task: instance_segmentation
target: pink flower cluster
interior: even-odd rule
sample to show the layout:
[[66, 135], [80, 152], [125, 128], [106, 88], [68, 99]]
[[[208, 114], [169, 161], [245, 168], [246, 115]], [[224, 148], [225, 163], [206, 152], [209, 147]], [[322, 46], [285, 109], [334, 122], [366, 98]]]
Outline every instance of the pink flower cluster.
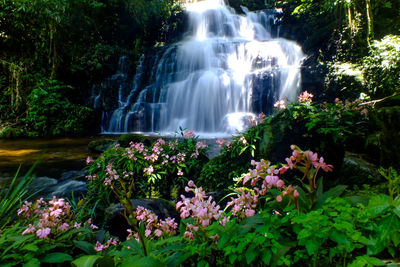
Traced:
[[286, 109], [286, 105], [284, 100], [277, 100], [279, 101], [275, 102], [274, 107], [278, 109]]
[[195, 134], [193, 130], [187, 130], [183, 132], [183, 136], [185, 139], [194, 138], [195, 138]]
[[116, 246], [117, 244], [118, 246], [118, 238], [110, 238], [105, 244], [101, 244], [101, 243], [97, 241], [96, 244], [95, 248], [94, 248], [96, 252], [108, 250], [108, 248], [112, 245]]
[[302, 92], [298, 98], [300, 104], [301, 103], [311, 103], [312, 101], [312, 99], [314, 95], [310, 93], [307, 92], [307, 91], [303, 91], [305, 92]]
[[255, 126], [263, 122], [264, 122], [266, 115], [262, 112], [257, 116], [249, 116], [249, 120], [250, 126]]
[[[180, 145], [177, 139], [167, 143], [164, 139], [159, 138], [150, 149], [145, 147], [143, 143], [135, 143], [131, 142], [129, 147], [124, 149], [120, 148], [115, 149], [124, 157], [137, 161], [140, 159], [145, 160], [145, 164], [141, 164], [143, 167], [138, 174], [140, 178], [142, 175], [147, 176], [151, 176], [161, 170], [165, 170], [165, 165], [170, 164], [175, 165], [177, 170], [176, 175], [181, 176], [185, 175], [181, 168], [184, 168], [183, 164], [188, 160], [193, 158], [198, 158], [201, 152], [205, 150], [208, 146], [203, 142], [198, 142], [193, 146], [188, 148], [184, 147], [188, 150], [184, 152], [182, 150], [178, 151]], [[132, 172], [127, 172], [119, 173], [114, 167], [112, 163], [108, 163], [105, 170], [107, 175], [104, 180], [104, 184], [113, 188], [114, 181], [121, 180], [130, 181], [135, 174]], [[190, 138], [194, 138], [195, 136], [193, 131], [185, 131], [184, 136]], [[91, 174], [85, 177], [90, 181], [96, 180], [99, 175]], [[86, 160], [89, 164], [93, 163], [93, 160]], [[102, 166], [98, 164], [99, 169]], [[191, 154], [184, 153], [186, 152]]]
[[232, 210], [232, 214], [235, 216], [243, 218], [246, 217], [250, 217], [255, 215], [258, 201], [259, 194], [255, 194], [254, 192], [247, 191], [247, 194], [244, 188], [240, 188], [239, 187], [238, 192], [239, 193], [236, 198], [230, 198], [233, 200], [227, 204], [227, 207], [233, 206]]
[[329, 172], [333, 170], [333, 166], [329, 164], [326, 164], [323, 157], [318, 158], [318, 154], [308, 150], [306, 151], [301, 150], [300, 148], [294, 145], [291, 145], [292, 153], [290, 157], [285, 159], [287, 163], [287, 167], [291, 169], [297, 168], [300, 169], [304, 169], [304, 175], [302, 179], [306, 178], [309, 180], [310, 190], [316, 189], [316, 177], [320, 169], [326, 172]]
[[[136, 219], [140, 222], [145, 223], [146, 228], [144, 233], [146, 238], [151, 239], [170, 236], [175, 235], [178, 224], [174, 221], [176, 220], [169, 217], [164, 220], [159, 220], [157, 215], [151, 211], [139, 205], [136, 210]], [[139, 235], [130, 229], [127, 229], [129, 234], [127, 239], [131, 239], [129, 238], [133, 236], [139, 243]]]
[[220, 206], [213, 201], [211, 196], [207, 198], [206, 194], [201, 188], [197, 188], [193, 181], [189, 181], [187, 187], [185, 187], [185, 192], [193, 192], [195, 196], [191, 198], [187, 198], [181, 194], [181, 199], [176, 205], [176, 209], [180, 211], [180, 218], [186, 218], [191, 217], [195, 219], [195, 224], [187, 224], [186, 231], [183, 235], [191, 240], [194, 238], [194, 232], [201, 230], [208, 226], [213, 222], [221, 218], [222, 210], [220, 210]]
[[57, 199], [55, 196], [48, 203], [41, 198], [34, 203], [25, 201], [21, 208], [18, 210], [17, 215], [27, 218], [35, 222], [33, 224], [29, 224], [29, 227], [22, 232], [22, 235], [33, 233], [36, 233], [37, 236], [42, 239], [47, 238], [51, 234], [57, 235], [59, 232], [63, 232], [69, 229], [74, 228], [80, 228], [80, 224], [73, 221], [73, 217], [70, 211], [71, 205], [62, 198]]

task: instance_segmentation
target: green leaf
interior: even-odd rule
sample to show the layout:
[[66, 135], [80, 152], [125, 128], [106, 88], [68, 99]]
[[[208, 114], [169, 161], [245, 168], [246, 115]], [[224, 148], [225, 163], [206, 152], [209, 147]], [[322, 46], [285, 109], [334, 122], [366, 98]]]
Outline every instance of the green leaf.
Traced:
[[23, 264], [23, 267], [40, 267], [40, 262], [37, 258], [34, 258], [30, 259], [27, 263]]
[[144, 267], [142, 266], [151, 267], [161, 267], [166, 266], [166, 265], [157, 259], [153, 257], [147, 256], [148, 257], [135, 256], [134, 257], [130, 257], [124, 260], [124, 262], [119, 266], [122, 267]]
[[257, 251], [257, 247], [256, 249], [255, 245], [253, 245], [249, 247], [246, 251], [245, 255], [247, 264], [249, 264], [254, 261], [254, 260], [257, 256], [258, 255]]
[[364, 256], [357, 256], [355, 260], [348, 266], [351, 267], [356, 267], [373, 266], [382, 266], [386, 265], [384, 262], [379, 259], [374, 257], [370, 257], [366, 255], [362, 255]]
[[21, 249], [24, 250], [35, 252], [36, 252], [40, 249], [34, 244], [31, 243], [29, 244], [24, 245]]
[[85, 255], [73, 261], [72, 260], [72, 265], [78, 267], [90, 267], [94, 266], [94, 264], [103, 256], [97, 255]]
[[271, 251], [268, 248], [267, 250], [263, 250], [265, 251], [263, 252], [261, 257], [263, 262], [265, 263], [263, 264], [269, 265], [272, 255]]
[[89, 254], [95, 254], [94, 245], [86, 241], [81, 241], [75, 240], [73, 241], [76, 247], [82, 250], [86, 253]]
[[322, 194], [322, 195], [317, 201], [314, 207], [316, 209], [322, 207], [322, 206], [328, 198], [335, 198], [339, 196], [344, 192], [347, 187], [346, 185], [337, 185], [339, 186], [334, 187]]
[[348, 239], [347, 239], [346, 235], [345, 235], [342, 233], [336, 231], [332, 231], [329, 236], [331, 240], [339, 244], [345, 244], [349, 243]]
[[45, 257], [41, 259], [41, 262], [48, 263], [62, 263], [66, 261], [72, 261], [73, 259], [70, 255], [65, 253], [55, 252], [56, 253], [51, 253], [46, 255]]
[[317, 240], [313, 239], [311, 239], [307, 241], [305, 245], [308, 253], [310, 256], [314, 254], [314, 252], [316, 252], [319, 248], [321, 244]]
[[[395, 242], [397, 242], [399, 238], [398, 236], [398, 229], [400, 228], [400, 224], [399, 220], [396, 215], [392, 215], [383, 219], [380, 225], [377, 237], [376, 238], [370, 246], [368, 246], [368, 254], [370, 255], [374, 255], [379, 253], [385, 249], [389, 244], [392, 239]], [[392, 237], [396, 235], [397, 235], [395, 238]]]
[[387, 210], [390, 206], [391, 199], [390, 196], [380, 194], [382, 195], [373, 196], [370, 200], [368, 205], [368, 209], [372, 216], [376, 216], [382, 213]]

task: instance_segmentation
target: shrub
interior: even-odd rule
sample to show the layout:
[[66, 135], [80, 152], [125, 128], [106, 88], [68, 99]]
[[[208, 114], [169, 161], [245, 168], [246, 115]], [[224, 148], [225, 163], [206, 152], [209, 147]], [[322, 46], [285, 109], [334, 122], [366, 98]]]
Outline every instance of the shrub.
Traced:
[[373, 42], [370, 52], [370, 55], [364, 58], [363, 63], [364, 67], [363, 72], [369, 90], [372, 95], [376, 97], [382, 97], [390, 95], [400, 92], [400, 36], [396, 35], [387, 35], [382, 40]]
[[36, 86], [29, 95], [27, 99], [28, 108], [26, 117], [24, 120], [27, 126], [29, 135], [34, 136], [53, 135], [76, 134], [82, 132], [84, 128], [84, 124], [91, 113], [91, 109], [72, 103], [65, 97], [65, 93], [72, 89], [71, 87], [63, 84], [55, 80], [50, 80], [44, 79], [36, 85]]

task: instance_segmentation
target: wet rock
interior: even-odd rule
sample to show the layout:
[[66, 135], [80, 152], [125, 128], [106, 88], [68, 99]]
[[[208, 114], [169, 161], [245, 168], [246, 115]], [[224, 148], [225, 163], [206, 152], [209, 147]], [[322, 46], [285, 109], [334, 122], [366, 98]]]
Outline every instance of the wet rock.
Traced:
[[51, 188], [51, 193], [47, 195], [47, 198], [51, 198], [53, 196], [62, 197], [66, 198], [65, 197], [69, 198], [73, 195], [75, 197], [79, 197], [84, 195], [87, 191], [86, 182], [74, 180], [70, 180], [68, 181], [64, 181], [59, 183], [55, 185]]
[[[179, 215], [175, 207], [175, 203], [162, 199], [132, 199], [131, 201], [135, 209], [139, 206], [141, 206], [152, 211], [157, 215], [159, 219], [164, 219], [168, 217], [175, 218], [175, 222], [179, 222]], [[109, 230], [111, 234], [116, 236], [120, 238], [120, 240], [124, 240], [127, 235], [126, 229], [131, 228], [126, 221], [125, 217], [122, 215], [124, 212], [124, 207], [120, 204], [116, 204], [106, 209], [105, 214], [105, 220], [106, 226]]]
[[340, 170], [339, 177], [339, 183], [343, 184], [347, 184], [352, 186], [355, 185], [360, 186], [364, 184], [376, 184], [383, 180], [377, 169], [377, 166], [367, 161], [360, 156], [362, 155], [346, 152], [344, 157], [342, 166]]
[[86, 172], [81, 170], [72, 170], [74, 171], [70, 171], [64, 172], [61, 174], [60, 181], [71, 180], [78, 180], [85, 181]]
[[88, 149], [93, 152], [98, 153], [102, 153], [108, 149], [112, 147], [116, 144], [117, 144], [117, 141], [112, 139], [106, 139], [102, 140], [97, 140], [91, 141], [88, 145]]
[[34, 193], [37, 192], [37, 198], [43, 197], [47, 197], [52, 191], [54, 186], [58, 183], [57, 179], [52, 178], [48, 177], [37, 177], [33, 179], [32, 182], [29, 187]]
[[83, 196], [87, 191], [86, 182], [82, 181], [74, 180], [65, 180], [63, 181], [48, 177], [38, 177], [34, 179], [29, 187], [33, 192], [37, 192], [36, 199], [42, 197], [46, 199], [50, 199], [54, 196], [58, 197], [71, 198], [72, 194], [76, 197]]

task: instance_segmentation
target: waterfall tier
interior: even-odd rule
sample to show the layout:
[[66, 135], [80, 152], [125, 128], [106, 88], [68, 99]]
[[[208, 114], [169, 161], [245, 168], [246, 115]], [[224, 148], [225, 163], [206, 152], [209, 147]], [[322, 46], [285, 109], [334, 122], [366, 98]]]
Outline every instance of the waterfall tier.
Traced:
[[[103, 132], [159, 132], [163, 134], [173, 133], [180, 128], [192, 129], [199, 134], [215, 136], [234, 133], [245, 129], [248, 117], [260, 112], [271, 113], [275, 101], [282, 99], [293, 101], [298, 94], [300, 81], [300, 67], [303, 56], [301, 49], [296, 43], [278, 37], [279, 27], [275, 24], [276, 18], [274, 11], [251, 12], [243, 8], [245, 15], [238, 15], [221, 0], [207, 0], [186, 4], [189, 22], [185, 36], [180, 42], [159, 49], [152, 55], [142, 57], [132, 86], [128, 89], [125, 84], [119, 89], [118, 107], [103, 118]], [[120, 61], [119, 79], [123, 78], [123, 65]], [[150, 57], [153, 62], [150, 69], [148, 62]]]

